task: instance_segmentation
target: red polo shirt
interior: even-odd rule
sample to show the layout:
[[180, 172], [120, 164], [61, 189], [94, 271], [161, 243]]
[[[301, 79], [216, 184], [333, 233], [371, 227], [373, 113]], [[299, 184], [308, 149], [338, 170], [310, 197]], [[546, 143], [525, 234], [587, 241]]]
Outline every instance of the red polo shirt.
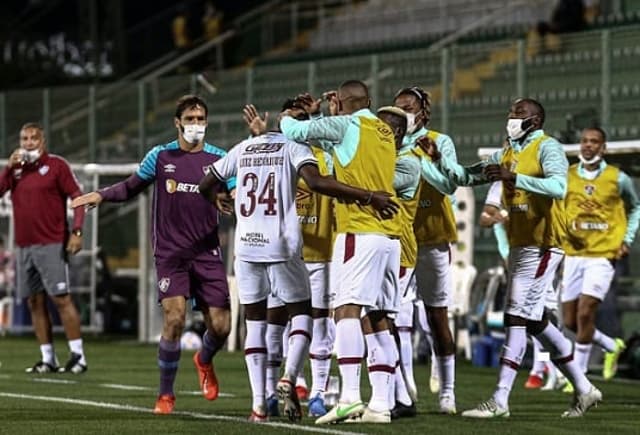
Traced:
[[[11, 168], [7, 167], [0, 175], [0, 196], [10, 189], [13, 212], [15, 231], [15, 242], [18, 247], [24, 247], [37, 244], [66, 243], [69, 230], [67, 219], [67, 199], [77, 197], [82, 193], [79, 184], [66, 160], [58, 156], [49, 154], [45, 152], [36, 162]], [[85, 212], [83, 206], [74, 210], [73, 229], [82, 228]]]

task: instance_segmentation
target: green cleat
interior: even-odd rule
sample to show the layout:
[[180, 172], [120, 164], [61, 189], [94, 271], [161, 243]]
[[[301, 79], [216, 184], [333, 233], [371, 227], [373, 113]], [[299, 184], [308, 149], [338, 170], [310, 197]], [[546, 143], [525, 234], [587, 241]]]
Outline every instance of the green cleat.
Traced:
[[604, 380], [608, 380], [612, 379], [615, 375], [617, 371], [618, 365], [618, 360], [621, 354], [626, 348], [625, 342], [620, 338], [615, 338], [615, 348], [613, 352], [609, 352], [605, 353], [604, 359], [603, 370], [603, 376]]

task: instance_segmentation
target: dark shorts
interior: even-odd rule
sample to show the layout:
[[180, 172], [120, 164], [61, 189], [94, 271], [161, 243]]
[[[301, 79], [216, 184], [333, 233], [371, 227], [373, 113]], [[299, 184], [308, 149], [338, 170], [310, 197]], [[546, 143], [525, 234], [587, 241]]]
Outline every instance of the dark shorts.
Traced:
[[209, 307], [224, 308], [230, 308], [228, 285], [225, 268], [219, 254], [219, 250], [206, 252], [190, 258], [181, 258], [176, 256], [155, 258], [158, 284], [158, 301], [169, 297], [182, 296], [186, 298], [194, 298], [196, 306], [201, 310]]

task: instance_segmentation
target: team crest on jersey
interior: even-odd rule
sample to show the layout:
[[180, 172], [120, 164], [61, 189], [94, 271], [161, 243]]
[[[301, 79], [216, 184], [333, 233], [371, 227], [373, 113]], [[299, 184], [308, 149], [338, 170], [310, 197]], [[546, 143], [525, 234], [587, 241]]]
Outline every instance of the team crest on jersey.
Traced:
[[159, 289], [162, 293], [166, 293], [168, 290], [170, 286], [171, 281], [170, 278], [165, 277], [161, 279], [158, 284]]
[[38, 170], [39, 174], [43, 176], [47, 174], [49, 170], [50, 169], [48, 165], [42, 165]]
[[595, 185], [590, 184], [586, 184], [584, 188], [586, 194], [589, 195], [593, 195], [593, 194], [595, 190]]

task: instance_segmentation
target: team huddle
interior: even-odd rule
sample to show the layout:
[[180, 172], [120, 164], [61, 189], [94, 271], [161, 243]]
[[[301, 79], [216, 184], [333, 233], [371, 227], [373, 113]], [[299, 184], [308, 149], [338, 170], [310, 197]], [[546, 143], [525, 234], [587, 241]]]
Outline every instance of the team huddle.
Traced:
[[[123, 182], [74, 198], [73, 208], [130, 199], [150, 185], [154, 185], [153, 247], [164, 323], [159, 348], [160, 390], [153, 412], [170, 415], [175, 405], [173, 386], [181, 353], [179, 340], [184, 328], [187, 299], [192, 299], [204, 315], [207, 331], [193, 361], [205, 399], [216, 400], [219, 388], [213, 361], [230, 331], [229, 294], [217, 233], [219, 212], [236, 214], [234, 270], [246, 324], [244, 351], [252, 394], [250, 421], [263, 422], [282, 411], [293, 422], [304, 416], [295, 383], [308, 355], [312, 378], [307, 413], [319, 424], [344, 422], [390, 423], [392, 419], [415, 416], [419, 389], [413, 377], [412, 332], [415, 309], [421, 310], [433, 349], [432, 368], [440, 413], [456, 415], [455, 382], [455, 346], [447, 318], [453, 284], [450, 246], [457, 240], [453, 193], [456, 187], [498, 182], [502, 187], [493, 222], [503, 224], [508, 240], [508, 286], [505, 310], [505, 339], [495, 393], [476, 408], [462, 412], [463, 417], [492, 418], [509, 416], [509, 395], [526, 349], [527, 333], [537, 340], [574, 389], [574, 401], [562, 416], [579, 417], [603, 399], [600, 391], [584, 376], [592, 341], [604, 347], [615, 360], [623, 345], [593, 328], [593, 315], [613, 279], [613, 261], [628, 252], [638, 225], [640, 206], [627, 176], [603, 161], [605, 136], [601, 129], [590, 130], [601, 147], [585, 146], [580, 163], [570, 168], [561, 144], [543, 132], [544, 110], [536, 100], [519, 99], [510, 108], [505, 147], [486, 160], [470, 167], [459, 166], [451, 137], [428, 128], [431, 112], [430, 96], [418, 87], [402, 88], [391, 103], [373, 112], [366, 84], [352, 79], [318, 100], [305, 93], [285, 102], [273, 130], [251, 105], [243, 111], [251, 136], [227, 152], [205, 142], [208, 108], [202, 99], [189, 95], [178, 100], [174, 121], [179, 139], [151, 149], [135, 173]], [[576, 350], [545, 312], [545, 298], [565, 254], [565, 323], [577, 333]], [[332, 408], [324, 401], [334, 352], [341, 379], [339, 400]], [[371, 397], [364, 401], [360, 391], [362, 359], [366, 360]], [[633, 207], [627, 220], [623, 203], [630, 201]], [[327, 101], [328, 114], [320, 108]]]

